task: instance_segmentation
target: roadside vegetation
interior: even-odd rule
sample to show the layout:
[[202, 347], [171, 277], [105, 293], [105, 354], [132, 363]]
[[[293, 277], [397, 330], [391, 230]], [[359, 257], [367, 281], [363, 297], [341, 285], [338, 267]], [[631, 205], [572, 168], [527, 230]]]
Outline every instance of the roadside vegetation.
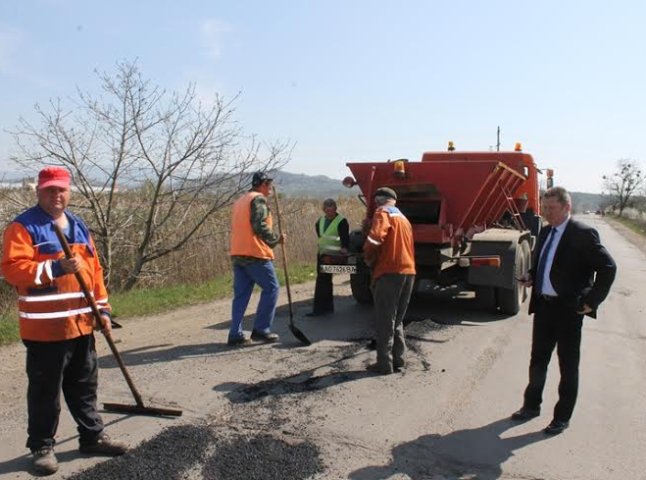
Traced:
[[611, 218], [622, 224], [630, 229], [635, 232], [641, 235], [646, 237], [646, 219], [642, 216], [629, 217], [625, 216], [621, 216], [614, 214], [610, 214]]

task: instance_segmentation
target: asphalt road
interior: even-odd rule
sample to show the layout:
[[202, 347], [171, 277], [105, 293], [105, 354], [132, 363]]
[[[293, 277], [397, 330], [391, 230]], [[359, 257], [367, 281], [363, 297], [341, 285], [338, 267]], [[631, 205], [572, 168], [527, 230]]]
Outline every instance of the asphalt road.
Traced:
[[[507, 419], [521, 404], [529, 357], [531, 322], [525, 307], [517, 317], [507, 317], [479, 312], [471, 298], [454, 298], [452, 290], [418, 299], [411, 306], [406, 329], [410, 363], [404, 373], [376, 377], [363, 369], [375, 356], [364, 347], [371, 334], [371, 310], [354, 305], [345, 276], [336, 278], [336, 315], [313, 319], [303, 316], [310, 308], [313, 283], [293, 286], [295, 323], [314, 343], [309, 347], [300, 346], [287, 329], [288, 312], [284, 291], [275, 323], [282, 342], [232, 350], [225, 345], [230, 302], [216, 302], [160, 316], [122, 320], [126, 327], [117, 333], [118, 346], [146, 404], [184, 409], [183, 417], [172, 419], [104, 414], [110, 435], [129, 441], [134, 450], [118, 460], [85, 458], [76, 453], [76, 431], [64, 406], [56, 449], [62, 468], [53, 478], [206, 478], [431, 479], [510, 479], [579, 480], [646, 479], [643, 456], [646, 443], [646, 325], [642, 317], [646, 302], [646, 253], [595, 215], [580, 218], [596, 227], [619, 266], [617, 280], [597, 319], [584, 321], [579, 401], [569, 429], [555, 438], [543, 434], [557, 396], [558, 368], [554, 357], [548, 378], [542, 416], [520, 425]], [[31, 479], [25, 447], [25, 405], [24, 348], [16, 345], [0, 349], [0, 479]], [[100, 401], [134, 403], [107, 349], [100, 341]]]

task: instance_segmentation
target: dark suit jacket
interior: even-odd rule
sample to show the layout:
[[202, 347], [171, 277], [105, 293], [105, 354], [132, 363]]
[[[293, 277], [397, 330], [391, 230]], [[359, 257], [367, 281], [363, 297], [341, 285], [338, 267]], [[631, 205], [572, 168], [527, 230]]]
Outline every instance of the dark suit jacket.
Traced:
[[[581, 310], [585, 303], [594, 310], [587, 315], [596, 318], [597, 307], [605, 299], [614, 280], [616, 272], [616, 265], [610, 254], [600, 242], [598, 232], [593, 228], [570, 218], [556, 250], [550, 274], [550, 280], [560, 299], [567, 309]], [[548, 227], [542, 229], [539, 236], [530, 273], [533, 279], [537, 268], [539, 256], [544, 243], [552, 228]], [[536, 299], [533, 288], [529, 308], [529, 313], [533, 313]]]

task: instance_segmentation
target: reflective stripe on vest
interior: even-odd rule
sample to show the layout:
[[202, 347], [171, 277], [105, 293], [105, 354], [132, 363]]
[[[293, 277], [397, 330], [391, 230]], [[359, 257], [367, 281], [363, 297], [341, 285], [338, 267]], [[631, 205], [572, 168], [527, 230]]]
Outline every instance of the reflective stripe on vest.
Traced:
[[[251, 203], [255, 197], [262, 195], [259, 192], [251, 191], [240, 197], [234, 204], [232, 210], [232, 215], [230, 241], [230, 256], [244, 256], [269, 260], [274, 258], [273, 250], [254, 232], [251, 222]], [[271, 229], [273, 224], [271, 215], [269, 212], [266, 219], [267, 226]]]
[[340, 253], [341, 247], [341, 241], [338, 230], [339, 223], [345, 218], [338, 214], [330, 223], [325, 230], [325, 223], [326, 217], [324, 216], [319, 219], [318, 226], [319, 237], [318, 242], [318, 250], [319, 254], [336, 254]]

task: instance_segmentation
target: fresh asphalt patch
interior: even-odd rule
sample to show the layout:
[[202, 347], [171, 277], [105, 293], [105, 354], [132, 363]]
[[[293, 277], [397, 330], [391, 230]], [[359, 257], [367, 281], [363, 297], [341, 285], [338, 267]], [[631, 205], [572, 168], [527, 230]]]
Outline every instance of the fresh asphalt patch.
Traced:
[[210, 446], [216, 441], [214, 432], [208, 427], [186, 425], [167, 428], [158, 435], [129, 451], [124, 455], [109, 460], [68, 478], [72, 480], [156, 480], [165, 479], [172, 480], [186, 478], [184, 474], [207, 460], [206, 456]]
[[177, 480], [191, 478], [210, 480], [256, 480], [272, 478], [287, 480], [305, 480], [324, 471], [324, 467], [318, 447], [309, 441], [287, 441], [267, 433], [223, 433], [212, 426], [201, 426], [185, 425], [166, 428], [158, 435], [121, 456], [108, 460], [78, 474], [68, 477], [69, 480]]
[[249, 480], [273, 479], [292, 480], [303, 480], [314, 476], [324, 471], [323, 465], [318, 447], [309, 441], [292, 444], [268, 434], [261, 434], [257, 436], [241, 435], [222, 442], [218, 442], [215, 453], [207, 461], [203, 469], [204, 479]]

